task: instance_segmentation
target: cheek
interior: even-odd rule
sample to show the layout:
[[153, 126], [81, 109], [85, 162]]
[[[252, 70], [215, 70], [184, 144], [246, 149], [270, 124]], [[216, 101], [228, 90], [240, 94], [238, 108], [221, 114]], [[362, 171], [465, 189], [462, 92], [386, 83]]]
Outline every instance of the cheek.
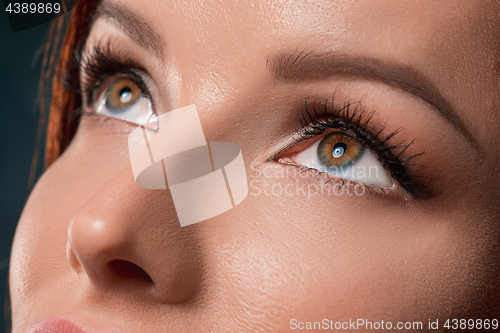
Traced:
[[[100, 122], [90, 123], [83, 122], [71, 144], [61, 157], [44, 173], [37, 183], [29, 198], [19, 221], [13, 245], [10, 278], [13, 312], [15, 317], [17, 306], [24, 306], [28, 309], [39, 308], [40, 301], [47, 300], [47, 308], [52, 306], [50, 300], [54, 290], [62, 287], [61, 283], [71, 270], [66, 257], [66, 249], [68, 225], [75, 212], [104, 184], [127, 165], [128, 155], [126, 138], [128, 129], [123, 130], [123, 125], [112, 125], [113, 121], [107, 122], [105, 127]], [[30, 304], [38, 304], [32, 308]]]
[[[471, 276], [479, 269], [486, 253], [481, 253], [479, 243], [471, 247], [471, 234], [463, 226], [469, 223], [465, 218], [451, 220], [443, 216], [424, 214], [416, 209], [383, 206], [375, 200], [364, 201], [360, 198], [342, 197], [323, 199], [318, 196], [309, 200], [301, 196], [282, 196], [251, 190], [251, 195], [233, 212], [229, 212], [232, 223], [219, 230], [217, 243], [208, 246], [217, 250], [212, 263], [221, 276], [215, 294], [222, 293], [229, 304], [243, 313], [252, 313], [252, 322], [268, 322], [278, 331], [289, 327], [289, 321], [293, 318], [305, 321], [321, 320], [327, 318], [334, 320], [348, 320], [352, 318], [368, 318], [374, 320], [416, 320], [425, 321], [452, 313], [464, 315], [477, 295], [472, 294], [481, 284], [464, 280], [463, 275]], [[255, 215], [255, 207], [259, 207], [259, 215]], [[273, 304], [264, 308], [261, 304]]]

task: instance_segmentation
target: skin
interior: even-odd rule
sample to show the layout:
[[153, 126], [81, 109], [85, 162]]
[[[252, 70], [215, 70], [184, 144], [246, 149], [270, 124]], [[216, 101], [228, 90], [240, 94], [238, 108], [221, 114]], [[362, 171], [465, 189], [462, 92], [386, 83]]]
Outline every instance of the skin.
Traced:
[[[291, 1], [239, 1], [237, 6], [220, 1], [113, 1], [145, 19], [161, 39], [161, 55], [155, 56], [128, 37], [112, 19], [100, 18], [95, 22], [86, 45], [111, 41], [110, 47], [131, 53], [144, 69], [157, 114], [196, 103], [207, 141], [235, 142], [242, 149], [251, 192], [243, 202], [227, 213], [187, 227], [180, 228], [169, 190], [145, 190], [135, 185], [129, 161], [127, 137], [137, 125], [103, 117], [84, 117], [69, 148], [42, 176], [32, 193], [20, 219], [13, 247], [10, 271], [13, 332], [26, 332], [32, 325], [47, 318], [63, 317], [88, 330], [135, 332], [289, 332], [291, 319], [308, 322], [329, 319], [340, 322], [363, 318], [375, 322], [424, 322], [440, 320], [440, 329], [446, 319], [498, 318], [500, 313], [499, 242], [500, 74], [500, 5], [494, 1]], [[414, 141], [404, 156], [425, 152], [418, 161], [418, 176], [425, 178], [434, 196], [421, 200], [411, 197], [399, 186], [385, 195], [376, 190], [359, 195], [317, 194], [272, 195], [263, 191], [263, 184], [281, 186], [297, 183], [324, 189], [338, 185], [338, 179], [326, 184], [323, 175], [298, 176], [295, 166], [277, 163], [272, 157], [292, 143], [290, 136], [304, 99], [328, 99], [335, 93], [336, 102], [358, 101], [368, 110], [376, 109], [372, 122], [386, 124], [386, 134], [403, 127], [393, 143]], [[369, 78], [340, 76], [289, 83], [271, 76], [265, 61], [290, 50], [337, 53], [373, 58], [381, 62], [408, 66], [425, 78], [450, 104], [473, 143], [426, 103], [402, 89]], [[319, 137], [290, 147], [285, 156], [304, 150]], [[291, 171], [289, 176], [276, 176], [279, 169]]]

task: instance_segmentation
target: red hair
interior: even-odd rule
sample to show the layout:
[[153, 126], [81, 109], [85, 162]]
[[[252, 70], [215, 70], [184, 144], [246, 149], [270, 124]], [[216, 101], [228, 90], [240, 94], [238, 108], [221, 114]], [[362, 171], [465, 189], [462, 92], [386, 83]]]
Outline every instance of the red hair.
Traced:
[[[47, 130], [45, 154], [45, 165], [48, 167], [59, 157], [69, 144], [75, 133], [77, 124], [69, 116], [71, 111], [80, 107], [82, 102], [80, 94], [67, 90], [64, 84], [64, 80], [63, 75], [70, 70], [69, 63], [72, 58], [76, 48], [83, 39], [87, 37], [89, 31], [92, 15], [100, 0], [81, 0], [73, 10], [60, 52], [53, 83]], [[62, 20], [56, 20], [51, 28], [52, 32], [52, 39], [47, 46], [45, 52], [45, 59], [55, 57], [54, 45], [50, 56], [47, 54], [51, 44], [57, 44], [58, 35], [62, 24]], [[41, 100], [41, 114], [43, 115], [44, 104]], [[58, 31], [54, 34], [54, 26], [58, 26]], [[47, 72], [52, 70], [50, 64]], [[75, 77], [79, 77], [77, 72]]]

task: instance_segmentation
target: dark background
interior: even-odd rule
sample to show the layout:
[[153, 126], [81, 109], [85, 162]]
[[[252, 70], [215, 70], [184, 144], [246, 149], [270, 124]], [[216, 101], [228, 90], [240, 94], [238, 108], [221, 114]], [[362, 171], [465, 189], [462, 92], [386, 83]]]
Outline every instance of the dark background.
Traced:
[[[4, 6], [0, 5], [0, 70], [0, 191], [0, 333], [4, 333], [6, 329], [5, 310], [4, 302], [6, 298], [8, 269], [10, 252], [16, 226], [24, 205], [28, 192], [28, 179], [35, 146], [39, 115], [39, 107], [37, 101], [38, 83], [40, 74], [42, 55], [35, 61], [35, 55], [37, 50], [42, 44], [50, 23], [46, 23], [30, 29], [16, 33], [12, 33]], [[37, 180], [43, 169], [43, 144], [37, 171]]]

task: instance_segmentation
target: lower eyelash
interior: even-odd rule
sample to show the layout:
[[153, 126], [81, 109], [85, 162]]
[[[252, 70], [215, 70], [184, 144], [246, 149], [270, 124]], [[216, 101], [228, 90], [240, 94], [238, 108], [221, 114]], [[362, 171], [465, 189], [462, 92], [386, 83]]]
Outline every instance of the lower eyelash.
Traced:
[[79, 120], [86, 118], [94, 117], [102, 120], [105, 122], [114, 118], [105, 115], [97, 114], [99, 113], [84, 110], [81, 106], [78, 108], [73, 110], [69, 112], [68, 120], [72, 121]]
[[400, 143], [393, 145], [387, 145], [403, 129], [399, 128], [387, 135], [383, 135], [386, 129], [386, 125], [372, 124], [374, 111], [368, 112], [361, 108], [360, 102], [355, 103], [345, 102], [341, 108], [335, 106], [334, 98], [320, 104], [322, 109], [318, 109], [316, 100], [309, 108], [307, 100], [304, 100], [299, 127], [292, 136], [295, 143], [305, 141], [322, 134], [329, 129], [336, 129], [351, 133], [369, 149], [376, 154], [377, 158], [392, 177], [409, 193], [416, 199], [427, 199], [433, 196], [428, 187], [423, 184], [423, 177], [414, 173], [418, 171], [416, 163], [423, 153], [418, 153], [410, 156], [404, 157], [409, 147], [413, 144], [414, 140], [407, 144]]

